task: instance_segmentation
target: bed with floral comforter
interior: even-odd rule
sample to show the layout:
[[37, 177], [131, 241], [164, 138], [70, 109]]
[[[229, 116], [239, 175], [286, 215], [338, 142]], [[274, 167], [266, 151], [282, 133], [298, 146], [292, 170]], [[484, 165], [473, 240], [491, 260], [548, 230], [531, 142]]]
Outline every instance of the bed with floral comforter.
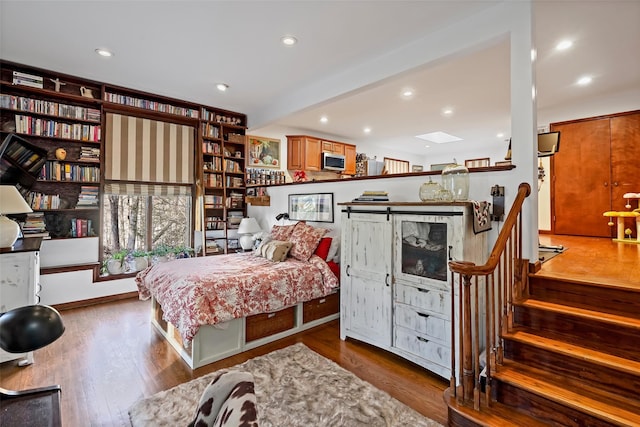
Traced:
[[240, 253], [215, 256], [181, 259], [155, 265], [139, 273], [136, 278], [140, 299], [147, 299], [152, 297], [162, 306], [164, 320], [171, 322], [178, 330], [183, 340], [189, 342], [195, 337], [201, 326], [218, 324], [234, 319], [261, 313], [271, 312], [330, 294], [340, 283], [324, 260], [313, 254], [307, 262], [289, 258], [283, 262], [276, 262], [248, 253]]

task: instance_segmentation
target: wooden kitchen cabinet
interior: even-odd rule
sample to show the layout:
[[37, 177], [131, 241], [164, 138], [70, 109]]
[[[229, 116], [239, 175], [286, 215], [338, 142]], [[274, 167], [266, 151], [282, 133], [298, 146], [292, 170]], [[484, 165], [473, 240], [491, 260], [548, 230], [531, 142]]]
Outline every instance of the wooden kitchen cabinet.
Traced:
[[356, 175], [356, 145], [346, 144], [344, 145], [345, 165], [345, 169], [343, 173], [345, 175]]
[[322, 152], [328, 152], [330, 153], [344, 155], [345, 153], [345, 144], [337, 142], [323, 140], [322, 143]]
[[[626, 211], [623, 194], [630, 192], [638, 192], [638, 179], [640, 171], [637, 161], [640, 156], [640, 111], [552, 124], [551, 131], [560, 131], [560, 149], [551, 159], [552, 179], [552, 204], [553, 232], [559, 234], [600, 237], [614, 237], [615, 229], [608, 226], [607, 219], [601, 215], [607, 211]], [[630, 220], [628, 227], [635, 230]]]
[[319, 139], [307, 136], [299, 135], [288, 136], [287, 137], [288, 150], [287, 157], [287, 169], [292, 170], [321, 171], [321, 163], [322, 141]]

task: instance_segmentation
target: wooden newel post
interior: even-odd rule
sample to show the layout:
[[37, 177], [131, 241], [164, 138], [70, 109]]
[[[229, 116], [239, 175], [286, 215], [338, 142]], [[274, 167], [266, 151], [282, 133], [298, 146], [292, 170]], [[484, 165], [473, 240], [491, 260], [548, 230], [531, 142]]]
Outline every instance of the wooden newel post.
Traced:
[[463, 295], [463, 307], [461, 307], [462, 319], [462, 340], [463, 342], [462, 355], [463, 364], [462, 375], [463, 397], [464, 401], [469, 401], [473, 398], [475, 374], [474, 369], [472, 349], [471, 300], [471, 275], [463, 275], [463, 285], [462, 289]]

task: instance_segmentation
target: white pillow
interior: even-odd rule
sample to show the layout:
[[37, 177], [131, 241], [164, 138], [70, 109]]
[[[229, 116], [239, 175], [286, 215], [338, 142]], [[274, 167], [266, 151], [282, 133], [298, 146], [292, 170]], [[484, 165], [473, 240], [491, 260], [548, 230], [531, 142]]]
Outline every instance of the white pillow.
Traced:
[[327, 261], [333, 261], [340, 264], [340, 250], [341, 238], [339, 230], [335, 230], [331, 229], [324, 237], [331, 237], [332, 239], [330, 247], [328, 253], [327, 257]]

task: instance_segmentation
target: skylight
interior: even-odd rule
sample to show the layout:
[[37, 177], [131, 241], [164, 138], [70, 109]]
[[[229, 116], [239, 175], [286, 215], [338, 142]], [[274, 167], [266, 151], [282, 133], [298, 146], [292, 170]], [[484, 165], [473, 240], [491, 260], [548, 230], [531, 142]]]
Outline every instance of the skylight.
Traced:
[[445, 132], [437, 131], [438, 132], [426, 133], [428, 134], [417, 135], [416, 138], [436, 143], [446, 143], [460, 141], [463, 139], [446, 133]]

